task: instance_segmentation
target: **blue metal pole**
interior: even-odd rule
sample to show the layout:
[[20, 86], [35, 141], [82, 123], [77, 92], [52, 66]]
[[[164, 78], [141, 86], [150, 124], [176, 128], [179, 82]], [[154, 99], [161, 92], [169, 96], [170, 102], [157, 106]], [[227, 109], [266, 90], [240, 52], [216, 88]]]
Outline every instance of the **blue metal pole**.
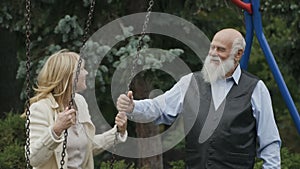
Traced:
[[280, 91], [288, 108], [299, 134], [300, 134], [300, 117], [295, 105], [290, 94], [279, 69], [274, 58], [267, 41], [263, 33], [261, 20], [261, 16], [259, 10], [260, 1], [258, 0], [253, 0], [252, 2], [253, 18], [255, 30], [255, 32], [261, 47], [263, 51], [267, 61], [269, 65], [275, 80], [278, 85]]
[[[248, 13], [245, 9], [244, 14], [245, 19], [246, 35], [245, 34], [246, 45], [245, 50], [242, 58], [240, 62], [240, 65], [242, 69], [246, 70], [248, 66], [249, 59], [251, 51], [252, 44], [253, 38], [253, 34], [254, 34], [253, 30], [252, 15]], [[251, 4], [250, 3], [252, 2], [250, 0], [246, 0], [243, 2]]]

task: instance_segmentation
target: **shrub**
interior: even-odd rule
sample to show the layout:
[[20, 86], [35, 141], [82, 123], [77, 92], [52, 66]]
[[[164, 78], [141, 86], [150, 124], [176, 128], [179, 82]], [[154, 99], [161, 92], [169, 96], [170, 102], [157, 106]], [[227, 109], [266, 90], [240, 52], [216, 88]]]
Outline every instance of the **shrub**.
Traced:
[[177, 161], [173, 161], [169, 162], [169, 163], [172, 168], [173, 169], [184, 169], [185, 167], [185, 162], [183, 160], [179, 160]]
[[14, 142], [16, 143], [8, 143], [11, 144], [3, 148], [3, 151], [1, 151], [0, 156], [0, 168], [3, 169], [20, 169], [24, 168], [25, 164], [24, 147], [18, 143]]
[[[134, 169], [134, 165], [133, 163], [129, 164], [127, 164], [126, 165], [125, 160], [120, 160], [118, 161], [114, 161], [113, 165], [113, 169]], [[101, 169], [111, 169], [111, 162], [107, 161], [109, 162], [102, 162], [100, 168]]]
[[0, 124], [0, 168], [7, 169], [14, 169], [18, 168], [19, 169], [24, 168], [25, 164], [24, 148], [25, 138], [25, 120], [19, 117], [21, 116], [19, 115], [11, 112], [7, 114], [5, 119], [1, 119]]

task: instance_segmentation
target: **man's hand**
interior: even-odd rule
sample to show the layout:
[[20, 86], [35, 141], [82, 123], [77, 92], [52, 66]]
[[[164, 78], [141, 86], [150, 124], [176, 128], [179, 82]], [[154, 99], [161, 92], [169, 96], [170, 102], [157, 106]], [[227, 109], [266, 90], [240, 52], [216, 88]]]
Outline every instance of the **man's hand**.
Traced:
[[134, 108], [133, 95], [132, 91], [130, 91], [127, 93], [127, 97], [125, 94], [121, 94], [117, 100], [117, 108], [119, 112], [125, 112], [130, 113], [132, 112]]

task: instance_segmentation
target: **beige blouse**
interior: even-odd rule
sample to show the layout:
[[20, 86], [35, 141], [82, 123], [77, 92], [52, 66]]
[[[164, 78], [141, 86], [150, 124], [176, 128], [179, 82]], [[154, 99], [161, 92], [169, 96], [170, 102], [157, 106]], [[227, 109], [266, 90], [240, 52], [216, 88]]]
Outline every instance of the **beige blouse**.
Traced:
[[86, 156], [88, 147], [88, 138], [86, 134], [85, 133], [83, 125], [77, 121], [75, 125], [71, 126], [68, 130], [68, 137], [71, 138], [67, 140], [67, 145], [68, 161], [68, 165], [67, 163], [68, 169], [82, 169], [82, 165]]

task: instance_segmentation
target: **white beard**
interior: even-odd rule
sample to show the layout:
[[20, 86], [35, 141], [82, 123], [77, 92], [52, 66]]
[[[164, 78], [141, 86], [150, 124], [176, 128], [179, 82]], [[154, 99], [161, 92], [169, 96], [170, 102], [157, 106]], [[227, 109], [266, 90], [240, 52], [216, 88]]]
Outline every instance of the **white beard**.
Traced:
[[[203, 67], [201, 71], [202, 74], [205, 82], [213, 83], [217, 80], [220, 79], [224, 79], [226, 74], [231, 70], [234, 68], [234, 55], [230, 55], [229, 58], [223, 61], [218, 57], [214, 57], [210, 55], [208, 55], [205, 60]], [[213, 60], [218, 60], [219, 62], [219, 64], [217, 64], [213, 62], [210, 61]]]

